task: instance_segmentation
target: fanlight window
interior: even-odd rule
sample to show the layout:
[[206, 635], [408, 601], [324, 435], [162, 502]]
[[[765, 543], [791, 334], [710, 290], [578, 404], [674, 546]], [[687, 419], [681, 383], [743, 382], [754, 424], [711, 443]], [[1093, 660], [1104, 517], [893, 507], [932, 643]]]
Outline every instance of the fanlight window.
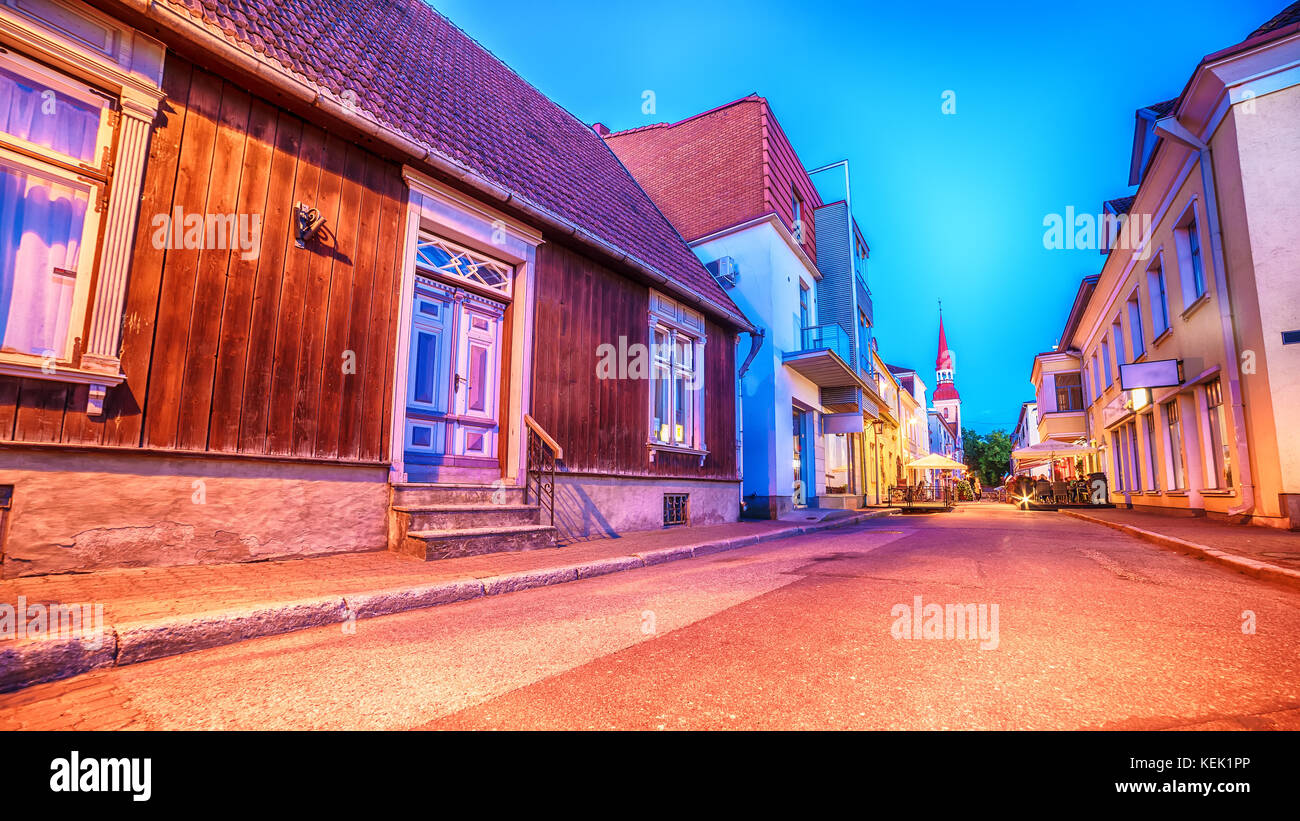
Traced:
[[427, 271], [481, 286], [506, 294], [510, 294], [511, 280], [511, 267], [430, 235], [422, 235], [417, 243], [416, 256], [417, 266]]

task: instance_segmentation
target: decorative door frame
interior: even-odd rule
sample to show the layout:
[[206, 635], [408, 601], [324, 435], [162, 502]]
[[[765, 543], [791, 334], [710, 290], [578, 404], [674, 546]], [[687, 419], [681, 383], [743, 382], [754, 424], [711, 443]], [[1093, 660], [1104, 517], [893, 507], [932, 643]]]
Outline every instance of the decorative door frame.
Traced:
[[403, 249], [402, 277], [395, 345], [392, 412], [390, 431], [390, 482], [405, 481], [405, 411], [408, 380], [412, 310], [416, 273], [416, 248], [422, 230], [513, 265], [514, 279], [507, 314], [507, 336], [503, 336], [502, 374], [508, 376], [508, 392], [500, 397], [498, 453], [502, 469], [501, 478], [506, 485], [520, 485], [524, 479], [526, 439], [523, 435], [523, 416], [530, 402], [537, 246], [543, 242], [540, 232], [511, 217], [438, 182], [407, 165], [402, 172], [409, 191]]

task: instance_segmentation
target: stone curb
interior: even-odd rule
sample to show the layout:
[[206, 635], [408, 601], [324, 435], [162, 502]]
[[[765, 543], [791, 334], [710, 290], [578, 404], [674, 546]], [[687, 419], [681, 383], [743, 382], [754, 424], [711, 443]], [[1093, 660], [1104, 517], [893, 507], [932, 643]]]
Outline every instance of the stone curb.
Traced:
[[344, 621], [347, 616], [343, 596], [334, 596], [320, 599], [281, 602], [222, 611], [216, 611], [115, 625], [118, 647], [115, 665], [122, 666], [186, 652], [230, 644], [252, 638], [271, 635]]
[[32, 685], [70, 677], [101, 668], [126, 665], [309, 628], [439, 606], [462, 601], [575, 581], [690, 558], [711, 555], [761, 543], [850, 525], [899, 512], [895, 507], [765, 533], [679, 546], [561, 566], [400, 588], [387, 588], [329, 597], [286, 601], [106, 626], [103, 641], [90, 643], [83, 637], [21, 641], [9, 646], [0, 644], [0, 693], [15, 691]]
[[100, 668], [113, 666], [117, 652], [117, 638], [111, 628], [107, 628], [97, 637], [80, 636], [16, 641], [12, 646], [0, 647], [0, 693], [7, 693], [35, 684], [67, 678]]
[[1300, 586], [1300, 570], [1282, 567], [1263, 562], [1123, 523], [1110, 521], [1073, 511], [1060, 510], [1064, 515], [1119, 530], [1151, 543], [1182, 553], [1200, 557], [1260, 579], [1296, 586]]

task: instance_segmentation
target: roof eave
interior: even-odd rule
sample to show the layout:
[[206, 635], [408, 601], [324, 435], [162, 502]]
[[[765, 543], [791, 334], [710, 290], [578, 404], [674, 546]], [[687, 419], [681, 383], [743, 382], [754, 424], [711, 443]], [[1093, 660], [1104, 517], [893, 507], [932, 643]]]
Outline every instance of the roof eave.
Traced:
[[179, 39], [239, 71], [247, 72], [295, 101], [368, 136], [417, 164], [422, 163], [432, 170], [458, 180], [474, 191], [490, 198], [498, 205], [508, 205], [540, 223], [543, 228], [567, 236], [661, 285], [675, 296], [695, 305], [710, 315], [746, 332], [756, 333], [757, 329], [738, 309], [733, 310], [701, 295], [654, 267], [545, 208], [487, 179], [423, 143], [412, 139], [369, 117], [311, 81], [294, 73], [277, 61], [246, 51], [208, 30], [193, 18], [154, 0], [87, 0], [91, 5], [111, 14], [123, 8], [159, 27], [158, 36], [166, 42], [167, 34]]

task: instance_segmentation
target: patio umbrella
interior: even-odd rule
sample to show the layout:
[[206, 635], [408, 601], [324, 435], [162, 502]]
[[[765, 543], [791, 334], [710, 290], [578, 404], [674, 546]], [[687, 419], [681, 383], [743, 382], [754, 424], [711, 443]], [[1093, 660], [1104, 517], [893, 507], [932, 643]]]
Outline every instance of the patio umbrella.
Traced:
[[954, 470], [959, 470], [964, 471], [968, 470], [966, 465], [941, 455], [942, 454], [932, 454], [913, 461], [906, 465], [907, 468], [912, 468], [926, 470], [931, 469]]
[[1040, 463], [1052, 461], [1058, 459], [1071, 458], [1096, 453], [1098, 449], [1091, 446], [1052, 440], [1048, 440], [1040, 443], [1015, 450], [1011, 455], [1021, 467], [1029, 463]]

